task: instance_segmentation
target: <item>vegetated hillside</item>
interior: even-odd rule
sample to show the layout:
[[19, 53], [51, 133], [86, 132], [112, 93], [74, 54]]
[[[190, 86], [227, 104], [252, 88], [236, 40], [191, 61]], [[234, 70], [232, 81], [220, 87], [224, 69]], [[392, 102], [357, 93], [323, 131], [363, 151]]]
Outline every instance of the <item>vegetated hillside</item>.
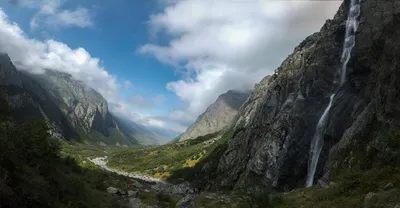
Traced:
[[115, 121], [118, 129], [126, 136], [136, 141], [137, 144], [144, 145], [153, 145], [162, 143], [161, 139], [162, 137], [150, 131], [143, 126], [126, 119], [113, 115]]
[[127, 183], [128, 178], [122, 177], [102, 171], [96, 168], [81, 168], [73, 158], [60, 156], [60, 144], [57, 139], [51, 138], [47, 131], [48, 127], [44, 121], [34, 120], [15, 121], [10, 117], [12, 110], [4, 101], [0, 101], [0, 171], [0, 207], [85, 207], [123, 207], [129, 203], [116, 196], [109, 195], [105, 193], [108, 185], [114, 185], [117, 180], [119, 181], [119, 186], [123, 186]]
[[111, 167], [128, 172], [139, 172], [148, 174], [155, 177], [164, 178], [168, 178], [173, 172], [186, 167], [192, 167], [200, 160], [211, 152], [215, 146], [225, 139], [216, 133], [198, 137], [197, 139], [184, 141], [175, 143], [152, 147], [123, 150], [109, 154], [108, 165]]
[[143, 127], [139, 125], [117, 118], [110, 114], [106, 100], [100, 94], [83, 83], [74, 79], [68, 74], [51, 70], [47, 70], [41, 74], [32, 74], [25, 72], [20, 72], [15, 68], [7, 54], [0, 54], [0, 97], [5, 98], [15, 109], [13, 116], [18, 119], [33, 118], [41, 118], [45, 119], [50, 127], [53, 136], [70, 140], [81, 141], [85, 140], [94, 144], [98, 144], [116, 146], [139, 146], [142, 144], [157, 144], [156, 137]]
[[195, 123], [186, 130], [180, 137], [180, 141], [197, 138], [197, 137], [221, 131], [228, 126], [229, 126], [237, 114], [239, 109], [245, 101], [246, 101], [250, 94], [249, 92], [243, 92], [230, 90], [225, 93], [220, 95], [216, 101], [208, 107], [204, 113], [199, 116]]

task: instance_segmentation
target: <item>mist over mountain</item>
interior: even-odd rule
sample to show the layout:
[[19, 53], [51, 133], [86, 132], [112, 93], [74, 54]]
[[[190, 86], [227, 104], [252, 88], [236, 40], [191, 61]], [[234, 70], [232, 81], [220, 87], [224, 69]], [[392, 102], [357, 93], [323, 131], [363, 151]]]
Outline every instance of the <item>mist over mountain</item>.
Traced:
[[26, 72], [21, 72], [16, 69], [7, 54], [1, 54], [0, 64], [1, 66], [1, 95], [16, 109], [16, 116], [21, 119], [32, 118], [45, 118], [53, 130], [53, 135], [67, 140], [88, 141], [105, 145], [120, 146], [151, 145], [160, 143], [159, 139], [161, 137], [151, 132], [144, 127], [131, 121], [114, 116], [110, 113], [107, 101], [96, 91], [83, 83], [74, 79], [71, 75], [62, 72], [50, 70], [46, 70], [42, 73], [37, 73], [33, 74]]

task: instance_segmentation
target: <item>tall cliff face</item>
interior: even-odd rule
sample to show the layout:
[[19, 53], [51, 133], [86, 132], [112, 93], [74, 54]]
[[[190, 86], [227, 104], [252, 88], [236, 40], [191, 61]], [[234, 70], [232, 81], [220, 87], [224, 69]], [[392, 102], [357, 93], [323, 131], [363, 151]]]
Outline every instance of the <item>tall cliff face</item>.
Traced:
[[194, 124], [188, 128], [186, 132], [180, 137], [180, 141], [197, 138], [197, 137], [218, 132], [230, 125], [233, 120], [237, 114], [239, 109], [249, 96], [249, 92], [242, 92], [230, 90], [225, 93], [220, 95], [214, 103], [208, 107], [206, 111], [201, 115], [198, 118]]
[[71, 140], [86, 140], [104, 145], [130, 145], [154, 144], [158, 143], [157, 136], [153, 134], [144, 127], [129, 121], [118, 118], [110, 114], [106, 100], [97, 92], [84, 84], [74, 79], [69, 75], [64, 73], [48, 70], [42, 74], [30, 74], [25, 72], [21, 72], [16, 69], [7, 54], [0, 54], [0, 97], [6, 99], [15, 110], [15, 118], [20, 119], [32, 118], [39, 119], [45, 119], [51, 128], [51, 133], [56, 137]]
[[[241, 109], [235, 126], [238, 130], [230, 140], [227, 149], [221, 157], [218, 166], [218, 176], [212, 185], [215, 189], [225, 187], [251, 191], [260, 191], [268, 186], [288, 190], [305, 185], [310, 145], [317, 123], [328, 104], [330, 96], [339, 84], [334, 82], [337, 70], [341, 65], [340, 61], [344, 39], [347, 14], [349, 9], [349, 1], [345, 0], [332, 20], [327, 21], [318, 33], [313, 34], [300, 43], [281, 65], [273, 76], [267, 77], [256, 86], [253, 93]], [[374, 163], [355, 156], [356, 150], [370, 154], [374, 159], [371, 145], [377, 140], [380, 133], [398, 128], [400, 116], [400, 43], [400, 2], [395, 0], [380, 1], [374, 0], [362, 0], [361, 5], [361, 13], [358, 30], [356, 34], [356, 44], [353, 49], [346, 76], [348, 81], [341, 86], [335, 96], [324, 135], [324, 144], [317, 167], [315, 178], [327, 180], [335, 169], [354, 167], [367, 168]]]
[[108, 105], [105, 99], [97, 92], [91, 88], [85, 86], [85, 84], [73, 79], [71, 75], [65, 73], [48, 70], [43, 74], [35, 75], [33, 76], [44, 88], [48, 90], [51, 96], [65, 115], [66, 115], [73, 126], [80, 129], [85, 133], [89, 133], [93, 130], [100, 132], [105, 136], [109, 136], [109, 128], [115, 128], [116, 126], [108, 109]]
[[51, 128], [52, 135], [56, 137], [70, 139], [74, 138], [78, 140], [79, 136], [71, 124], [69, 123], [67, 118], [48, 94], [42, 86], [23, 73], [17, 71], [7, 54], [0, 54], [0, 97], [6, 99], [14, 109], [14, 115], [16, 119], [37, 118], [45, 119]]

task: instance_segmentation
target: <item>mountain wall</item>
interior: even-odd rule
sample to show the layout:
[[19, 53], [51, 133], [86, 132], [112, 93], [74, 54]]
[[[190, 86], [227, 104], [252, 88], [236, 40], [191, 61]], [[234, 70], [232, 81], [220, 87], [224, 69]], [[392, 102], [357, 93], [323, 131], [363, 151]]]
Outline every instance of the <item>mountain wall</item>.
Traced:
[[108, 105], [106, 101], [98, 92], [87, 86], [83, 83], [73, 79], [71, 75], [64, 73], [50, 70], [46, 70], [44, 74], [31, 75], [46, 89], [62, 111], [67, 117], [74, 128], [78, 128], [87, 134], [94, 130], [100, 132], [105, 136], [110, 136], [109, 128], [115, 128], [116, 126], [108, 109]]
[[6, 54], [2, 53], [0, 56], [0, 97], [6, 99], [14, 109], [14, 117], [19, 120], [29, 118], [33, 119], [37, 118], [46, 119], [51, 129], [51, 134], [56, 137], [70, 139], [74, 138], [79, 140], [79, 136], [73, 127], [68, 121], [68, 119], [59, 108], [57, 105], [47, 93], [45, 89], [39, 84], [23, 73], [17, 71], [11, 61], [10, 57]]
[[[241, 107], [235, 126], [236, 131], [219, 160], [216, 172], [217, 176], [209, 185], [213, 188], [229, 188], [254, 192], [260, 192], [270, 186], [283, 191], [305, 186], [310, 146], [317, 123], [328, 104], [330, 95], [340, 86], [334, 81], [341, 66], [341, 57], [347, 17], [349, 9], [349, 1], [345, 0], [332, 20], [327, 20], [319, 32], [313, 34], [300, 43], [279, 67], [276, 74], [265, 78], [257, 85], [247, 102]], [[324, 136], [324, 145], [320, 155], [315, 178], [328, 181], [337, 170], [352, 168], [368, 169], [372, 167], [383, 150], [373, 148], [382, 133], [399, 130], [400, 108], [400, 32], [400, 2], [395, 0], [362, 0], [361, 11], [355, 46], [352, 51], [346, 76], [347, 82], [339, 88], [333, 102]], [[208, 169], [206, 164], [203, 169]]]
[[194, 139], [201, 136], [218, 132], [222, 130], [230, 124], [236, 116], [241, 105], [246, 101], [249, 96], [249, 92], [242, 92], [230, 90], [225, 93], [220, 95], [215, 102], [208, 107], [204, 113], [200, 115], [194, 124], [188, 128], [186, 132], [181, 136], [179, 140], [182, 141], [190, 139]]
[[109, 111], [107, 102], [98, 92], [87, 86], [83, 83], [74, 79], [68, 74], [51, 70], [45, 70], [45, 73], [37, 74], [31, 74], [27, 72], [18, 71], [14, 66], [10, 58], [7, 54], [0, 54], [0, 97], [6, 99], [15, 110], [14, 116], [20, 120], [29, 118], [40, 119], [45, 119], [50, 127], [53, 136], [69, 140], [82, 141], [84, 140], [104, 145], [120, 145], [135, 146], [145, 144], [158, 144], [157, 136], [153, 134], [142, 126], [126, 120], [113, 116]]

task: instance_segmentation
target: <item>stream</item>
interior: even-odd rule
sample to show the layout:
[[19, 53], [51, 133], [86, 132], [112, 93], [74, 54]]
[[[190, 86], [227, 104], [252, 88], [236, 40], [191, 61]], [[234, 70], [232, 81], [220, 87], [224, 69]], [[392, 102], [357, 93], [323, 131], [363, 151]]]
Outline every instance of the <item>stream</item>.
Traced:
[[96, 165], [108, 171], [116, 173], [120, 175], [126, 176], [131, 178], [138, 179], [149, 182], [154, 182], [164, 184], [168, 184], [167, 182], [161, 179], [152, 177], [148, 175], [139, 173], [129, 173], [127, 172], [114, 169], [107, 166], [107, 156], [103, 156], [105, 157], [98, 157], [93, 159], [87, 158], [88, 160], [92, 162]]

